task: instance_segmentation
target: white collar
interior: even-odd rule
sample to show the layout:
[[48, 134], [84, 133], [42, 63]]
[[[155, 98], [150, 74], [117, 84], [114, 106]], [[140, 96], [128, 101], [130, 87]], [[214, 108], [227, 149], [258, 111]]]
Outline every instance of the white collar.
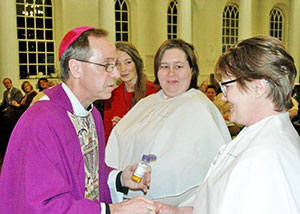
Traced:
[[77, 98], [73, 93], [69, 87], [64, 83], [62, 83], [62, 87], [66, 93], [68, 97], [70, 100], [74, 113], [76, 116], [85, 117], [89, 115], [93, 108], [93, 104], [92, 103], [89, 107], [89, 110], [86, 110], [82, 105]]
[[173, 97], [169, 97], [164, 93], [163, 89], [160, 90], [162, 95], [161, 95], [164, 100], [171, 100], [176, 98], [177, 97], [182, 96], [188, 92], [193, 90], [193, 88], [189, 89], [180, 94]]

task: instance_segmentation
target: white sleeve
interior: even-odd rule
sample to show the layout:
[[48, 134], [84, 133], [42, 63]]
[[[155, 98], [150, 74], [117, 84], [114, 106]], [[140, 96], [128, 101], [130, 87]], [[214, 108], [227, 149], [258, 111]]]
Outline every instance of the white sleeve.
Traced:
[[109, 187], [112, 201], [114, 203], [118, 203], [123, 201], [123, 193], [117, 191], [116, 186], [116, 180], [117, 176], [120, 171], [118, 170], [112, 170], [109, 175], [107, 183]]
[[106, 207], [105, 203], [100, 203], [101, 207], [101, 214], [105, 214], [106, 212]]

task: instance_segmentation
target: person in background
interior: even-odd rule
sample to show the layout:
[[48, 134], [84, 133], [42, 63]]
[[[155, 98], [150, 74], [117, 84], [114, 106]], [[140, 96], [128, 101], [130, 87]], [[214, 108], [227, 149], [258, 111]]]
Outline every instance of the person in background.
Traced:
[[221, 93], [218, 94], [215, 98], [213, 102], [214, 102], [214, 103], [217, 107], [221, 113], [223, 117], [226, 120], [224, 121], [229, 121], [230, 110], [230, 106], [228, 102], [227, 101], [223, 101], [222, 97], [223, 95], [222, 91]]
[[210, 82], [212, 86], [213, 84], [216, 88], [216, 93], [218, 94], [216, 94], [217, 96], [220, 92], [221, 94], [221, 89], [215, 78], [214, 73], [211, 73], [210, 76]]
[[[146, 196], [156, 201], [160, 201], [173, 205], [177, 205], [182, 201], [193, 193], [201, 183], [219, 146], [223, 145], [231, 140], [229, 132], [222, 116], [214, 104], [198, 89], [197, 82], [199, 71], [196, 56], [192, 45], [180, 39], [172, 39], [164, 42], [156, 52], [154, 65], [155, 69], [155, 83], [159, 84], [161, 88], [160, 91], [141, 100], [122, 118], [112, 131], [106, 149], [106, 163], [110, 166], [120, 169], [124, 168], [128, 163], [135, 162], [141, 159], [143, 154], [153, 154], [157, 156], [157, 160], [151, 163], [152, 172], [151, 175], [151, 187]], [[130, 198], [140, 195], [139, 192], [130, 191], [125, 197]]]
[[204, 80], [200, 85], [199, 89], [204, 93], [205, 93], [207, 88], [209, 84], [208, 81]]
[[138, 51], [134, 46], [134, 45], [128, 42], [117, 42], [116, 45], [118, 58], [117, 62], [117, 66], [121, 76], [122, 82], [112, 93], [111, 99], [105, 101], [104, 108], [104, 126], [106, 143], [107, 141], [112, 129], [129, 110], [140, 100], [145, 97], [149, 95], [157, 92], [157, 88], [152, 82], [148, 80], [144, 72], [144, 64], [142, 59]]
[[292, 107], [291, 95], [296, 75], [296, 69], [293, 58], [287, 52], [282, 42], [273, 37], [257, 36], [242, 41], [220, 57], [216, 65], [216, 77], [220, 84], [223, 94], [223, 99], [231, 105], [230, 121], [245, 125], [245, 127], [233, 141], [221, 147], [213, 162], [207, 175], [196, 194], [177, 208], [157, 203], [158, 213], [164, 213], [225, 214], [265, 214], [300, 213], [300, 139], [290, 120], [288, 110]]
[[38, 79], [37, 86], [39, 90], [39, 92], [44, 91], [42, 90], [46, 89], [50, 87], [48, 81], [48, 79], [43, 77], [43, 78]]
[[232, 137], [233, 138], [240, 132], [243, 127], [243, 125], [239, 124], [229, 121], [230, 110], [231, 108], [230, 103], [229, 105], [228, 101], [225, 101], [221, 98], [223, 97], [223, 93], [221, 91], [215, 98], [213, 102], [217, 107], [221, 113], [226, 123]]
[[154, 214], [155, 210], [154, 202], [148, 199], [140, 197], [118, 204], [111, 204], [111, 195], [115, 194], [122, 198], [128, 187], [146, 192], [150, 182], [150, 168], [146, 169], [146, 174], [141, 183], [135, 183], [130, 179], [137, 164], [126, 167], [124, 171], [118, 171], [106, 166], [104, 162], [104, 149], [105, 145], [103, 127], [100, 114], [91, 103], [98, 99], [109, 99], [116, 80], [119, 76], [115, 63], [117, 58], [115, 46], [109, 41], [105, 30], [84, 26], [72, 29], [64, 37], [59, 48], [59, 56], [63, 83], [49, 89], [44, 90], [45, 95], [43, 99], [37, 102], [28, 109], [19, 120], [12, 134], [4, 161], [0, 179], [0, 209], [6, 213], [54, 213], [58, 214], [85, 213], [94, 214], [117, 213], [143, 213]]
[[13, 107], [12, 102], [17, 101], [15, 102], [20, 102], [23, 96], [21, 91], [13, 86], [12, 81], [10, 78], [4, 78], [3, 80], [3, 84], [6, 89], [3, 94], [2, 102], [0, 106], [0, 156], [4, 156], [9, 139], [11, 133], [15, 124], [16, 118], [15, 111]]
[[48, 79], [46, 78], [41, 78], [37, 81], [39, 82], [37, 84], [39, 91], [35, 97], [33, 99], [30, 105], [32, 105], [39, 100], [45, 95], [43, 92], [44, 89], [47, 89], [55, 86], [56, 84], [56, 82], [52, 80], [48, 81]]
[[17, 121], [19, 118], [23, 113], [30, 105], [33, 99], [37, 94], [37, 93], [33, 88], [33, 87], [29, 81], [24, 81], [21, 86], [22, 89], [25, 94], [19, 103], [16, 101], [12, 101], [12, 105], [15, 107], [17, 118], [16, 117]]
[[[299, 109], [300, 95], [300, 87], [299, 83], [297, 84], [295, 84], [293, 91], [293, 97], [292, 97], [295, 101], [293, 102], [295, 107], [295, 105], [296, 101], [298, 103], [298, 107]], [[299, 135], [300, 135], [300, 112], [298, 111], [297, 110], [297, 115], [292, 118], [292, 122]], [[292, 108], [293, 110], [293, 107]]]
[[213, 85], [208, 85], [205, 93], [208, 98], [213, 102], [214, 102], [216, 95], [216, 87]]
[[12, 101], [20, 102], [23, 96], [21, 91], [13, 86], [12, 81], [10, 78], [4, 78], [3, 80], [3, 84], [6, 89], [3, 94], [2, 102], [0, 106], [1, 112], [5, 111], [10, 104], [11, 106]]
[[298, 83], [297, 85], [296, 83], [293, 89], [293, 98], [296, 99], [297, 102], [300, 103], [300, 84]]
[[292, 98], [293, 107], [288, 110], [290, 117], [290, 119], [293, 119], [296, 115], [297, 117], [298, 112], [298, 108], [299, 104], [297, 100], [296, 99], [292, 97], [291, 100]]
[[55, 87], [53, 86], [57, 85], [56, 81], [52, 80], [49, 80], [48, 83], [49, 88], [51, 87]]
[[224, 102], [222, 99], [223, 93], [219, 93], [216, 97], [216, 87], [213, 85], [208, 85], [206, 92], [206, 96], [214, 103], [219, 110], [223, 117], [226, 123], [228, 128], [231, 135], [231, 137], [235, 137], [239, 132], [242, 128], [243, 126], [239, 124], [234, 123], [229, 121], [230, 109], [230, 104], [229, 106], [228, 102]]

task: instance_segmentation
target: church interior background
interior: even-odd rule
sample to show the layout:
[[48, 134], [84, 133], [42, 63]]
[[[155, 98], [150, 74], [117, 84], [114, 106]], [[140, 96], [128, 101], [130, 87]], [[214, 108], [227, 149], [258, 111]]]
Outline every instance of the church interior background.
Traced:
[[[0, 0], [1, 21], [0, 41], [1, 45], [0, 54], [0, 77], [1, 81], [6, 77], [10, 77], [15, 87], [19, 88], [24, 80], [28, 80], [35, 86], [39, 77], [46, 77], [60, 83], [60, 72], [58, 56], [58, 48], [63, 35], [71, 29], [78, 26], [90, 26], [107, 29], [111, 41], [129, 41], [137, 47], [145, 63], [145, 72], [150, 80], [154, 80], [153, 61], [155, 53], [162, 42], [169, 38], [180, 38], [194, 45], [197, 55], [200, 69], [199, 84], [204, 80], [209, 80], [209, 76], [214, 70], [214, 66], [219, 56], [235, 43], [240, 40], [256, 35], [271, 35], [283, 41], [289, 52], [294, 58], [296, 66], [299, 73], [300, 50], [300, 0], [170, 0], [26, 0]], [[5, 89], [1, 83], [0, 91], [1, 95]], [[295, 81], [299, 82], [299, 74]]]

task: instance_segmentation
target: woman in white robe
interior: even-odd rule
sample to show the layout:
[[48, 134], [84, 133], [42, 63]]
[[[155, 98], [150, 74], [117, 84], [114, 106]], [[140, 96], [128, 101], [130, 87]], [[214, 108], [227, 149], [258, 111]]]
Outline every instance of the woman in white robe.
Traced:
[[223, 100], [228, 102], [231, 106], [230, 121], [245, 125], [245, 127], [231, 143], [222, 146], [214, 160], [204, 181], [200, 186], [196, 194], [177, 208], [157, 203], [158, 213], [188, 213], [211, 214], [279, 214], [287, 213], [300, 214], [300, 139], [290, 120], [288, 110], [292, 107], [291, 94], [296, 74], [296, 70], [293, 59], [286, 51], [281, 42], [275, 38], [259, 36], [244, 40], [239, 43], [227, 53], [221, 56], [216, 66], [216, 76], [220, 83], [223, 94]]
[[[197, 85], [198, 67], [195, 54], [191, 45], [179, 39], [168, 40], [162, 44], [155, 57], [155, 75], [162, 89], [158, 93], [148, 96], [137, 103], [122, 119], [113, 130], [109, 138], [106, 150], [106, 163], [110, 166], [121, 169], [128, 163], [136, 162], [140, 160], [143, 154], [153, 154], [157, 156], [157, 160], [151, 163], [152, 170], [151, 177], [151, 186], [147, 193], [146, 197], [172, 205], [177, 205], [193, 194], [204, 178], [219, 147], [231, 140], [229, 132], [222, 116], [213, 103], [200, 91], [196, 89]], [[128, 191], [127, 199], [141, 194], [138, 192]], [[113, 198], [114, 203], [118, 201], [118, 198]]]

